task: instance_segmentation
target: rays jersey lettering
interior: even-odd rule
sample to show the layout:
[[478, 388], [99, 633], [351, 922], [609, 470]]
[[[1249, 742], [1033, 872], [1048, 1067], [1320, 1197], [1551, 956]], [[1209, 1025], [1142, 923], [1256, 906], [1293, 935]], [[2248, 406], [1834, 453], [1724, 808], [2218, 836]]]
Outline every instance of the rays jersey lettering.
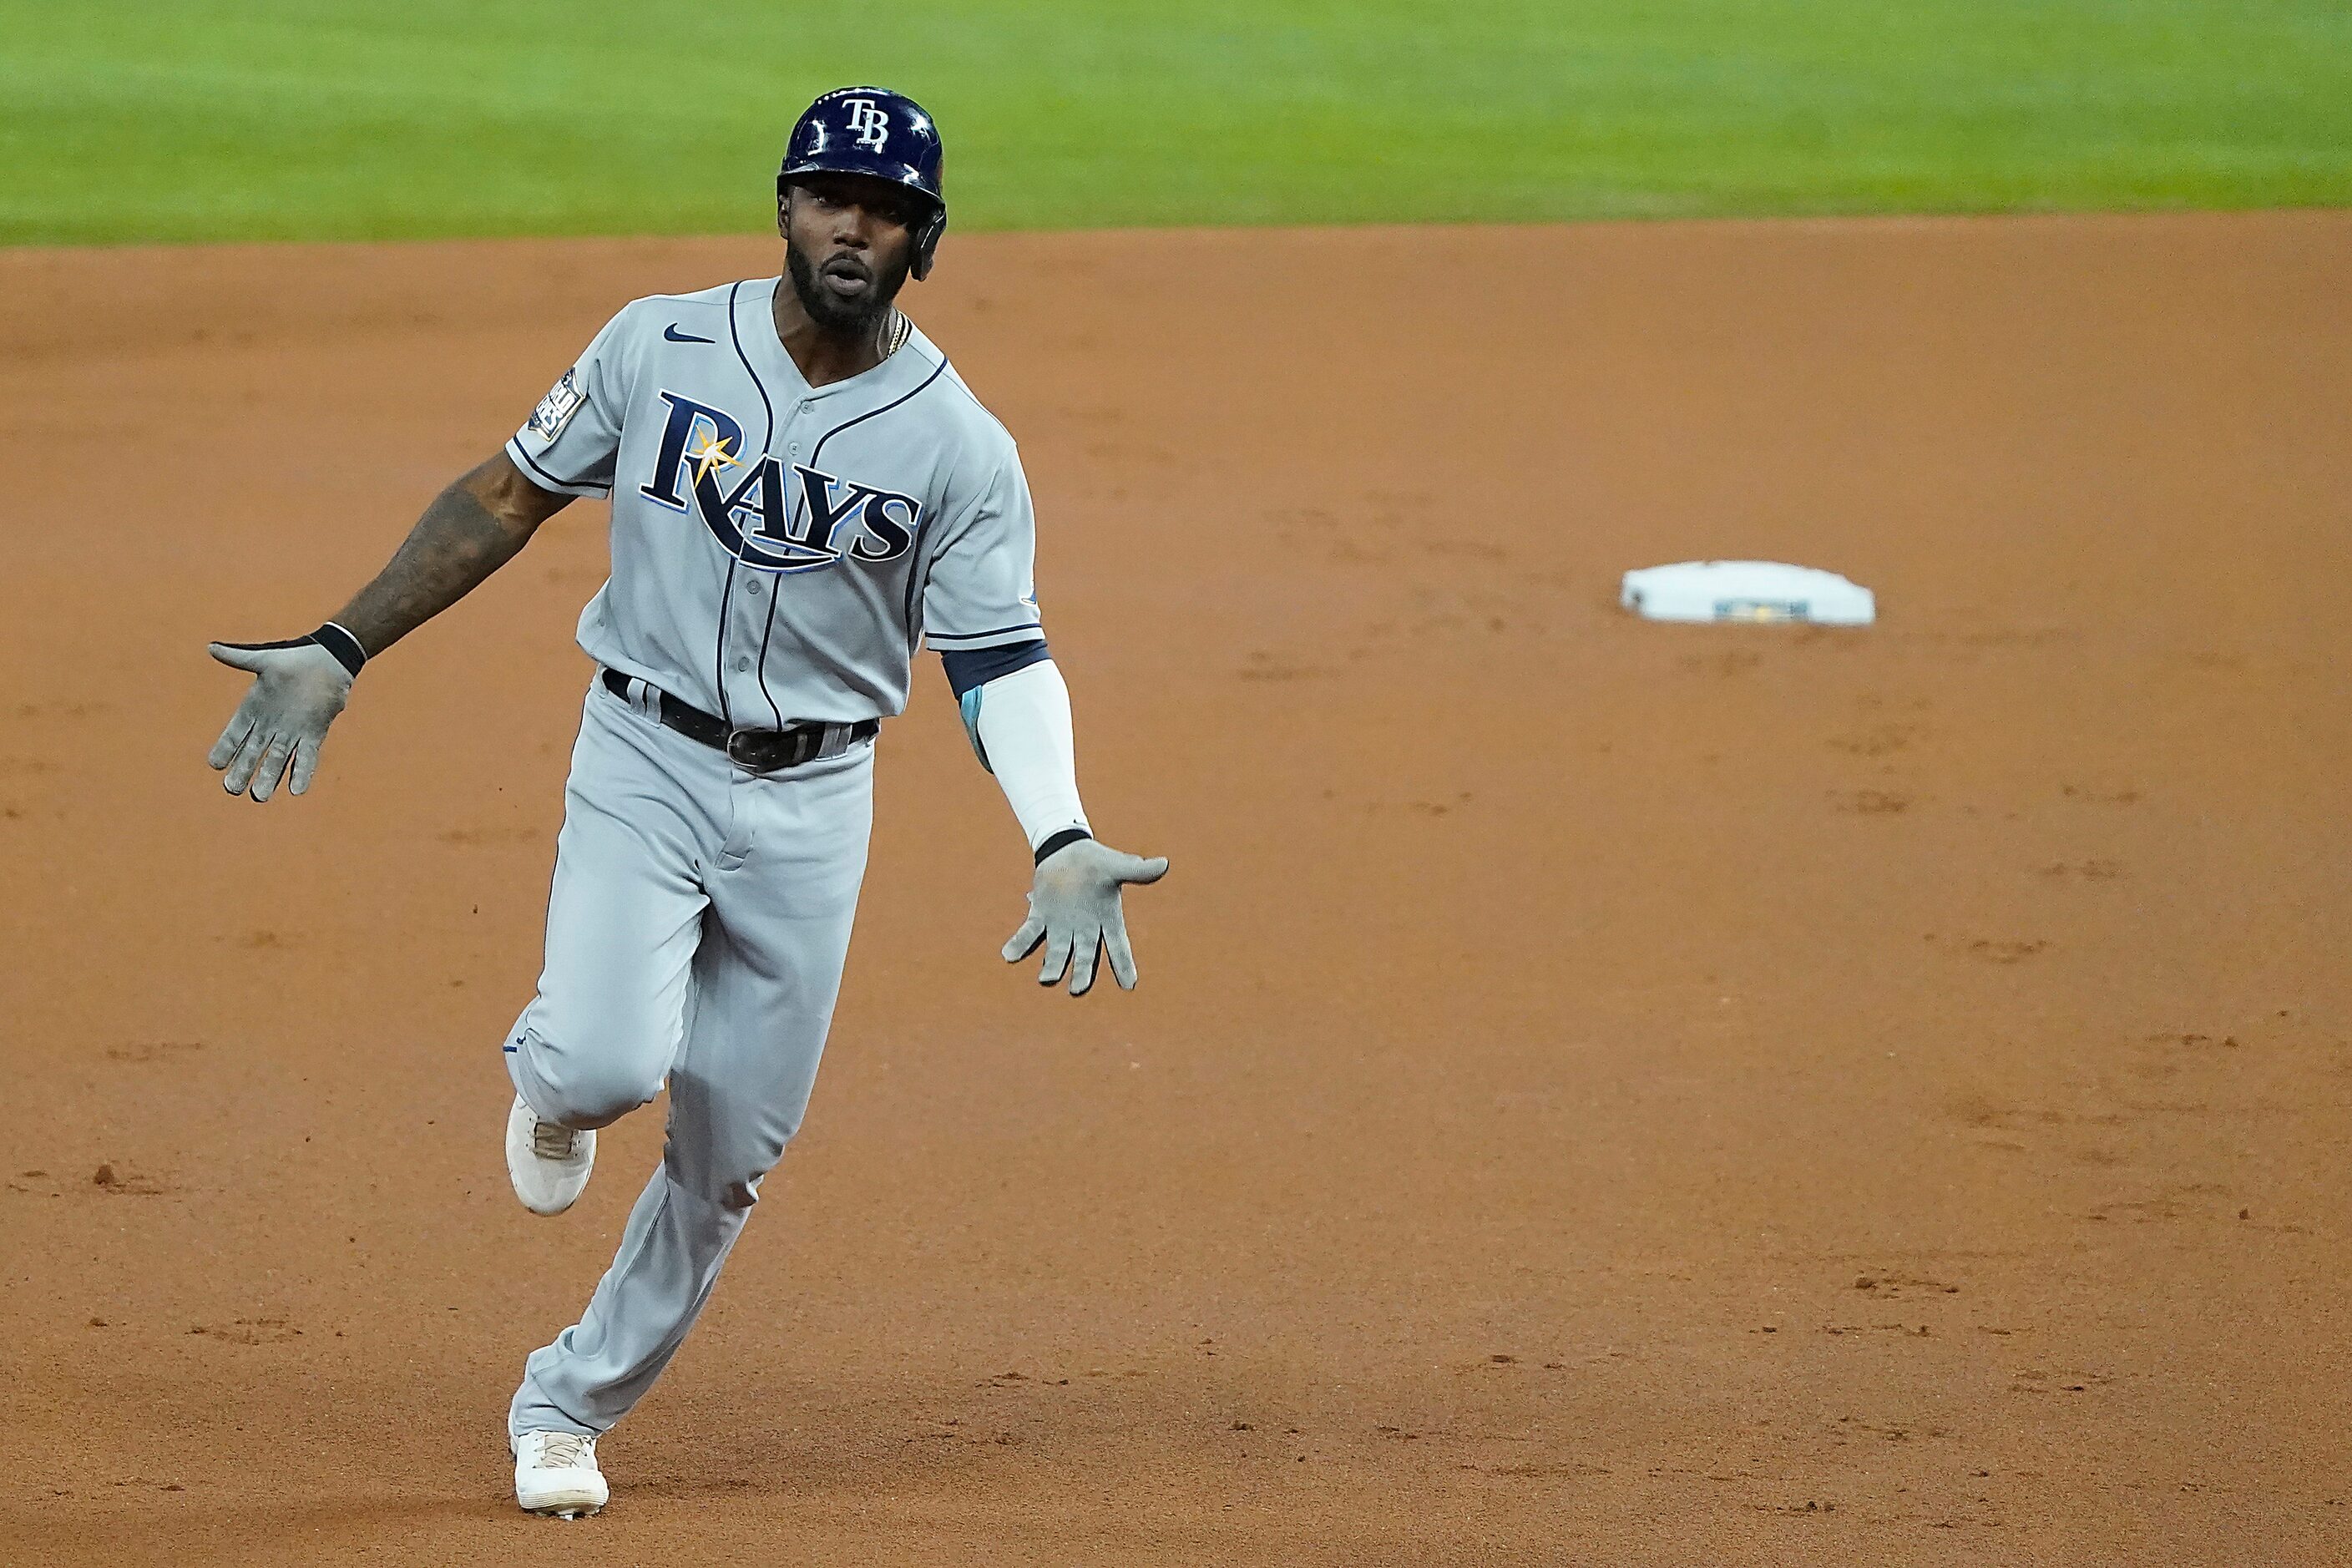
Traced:
[[693, 511], [729, 553], [754, 570], [795, 574], [831, 567], [845, 556], [872, 564], [895, 561], [913, 546], [923, 510], [917, 498], [838, 477], [799, 463], [784, 466], [770, 454], [753, 459], [745, 453], [742, 425], [724, 410], [663, 389], [657, 395], [668, 411], [650, 477], [639, 492], [665, 508]]
[[[635, 300], [614, 317], [506, 446], [507, 456], [532, 484], [562, 494], [609, 499], [610, 576], [581, 613], [579, 645], [594, 659], [730, 722], [775, 727], [795, 721], [886, 718], [902, 710], [917, 648], [976, 652], [1043, 637], [1034, 595], [1033, 506], [1015, 446], [919, 327], [871, 371], [819, 387], [810, 384], [775, 333], [773, 278]], [[836, 146], [853, 134], [836, 122]]]

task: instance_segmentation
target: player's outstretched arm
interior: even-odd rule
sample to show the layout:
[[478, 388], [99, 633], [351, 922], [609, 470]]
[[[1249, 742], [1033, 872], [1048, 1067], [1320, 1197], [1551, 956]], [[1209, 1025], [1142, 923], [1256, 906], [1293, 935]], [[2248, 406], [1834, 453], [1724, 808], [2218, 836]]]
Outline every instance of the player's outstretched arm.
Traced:
[[266, 802], [291, 765], [291, 792], [300, 795], [310, 785], [328, 728], [345, 705], [353, 680], [365, 661], [465, 595], [519, 552], [540, 525], [572, 499], [531, 485], [501, 451], [449, 486], [431, 502], [389, 563], [331, 619], [308, 637], [278, 643], [209, 645], [215, 659], [254, 675], [256, 679], [207, 757], [229, 794]]
[[1099, 956], [1107, 952], [1113, 975], [1122, 989], [1134, 989], [1139, 975], [1124, 921], [1122, 888], [1158, 881], [1169, 868], [1165, 858], [1142, 858], [1096, 842], [1077, 795], [1072, 721], [1066, 685], [1039, 642], [1022, 648], [992, 650], [978, 656], [950, 656], [951, 683], [964, 659], [1032, 660], [959, 692], [968, 730], [982, 764], [995, 773], [1031, 843], [1036, 864], [1027, 918], [1003, 949], [1003, 958], [1013, 963], [1044, 947], [1039, 983], [1051, 988], [1067, 977], [1070, 995], [1083, 995], [1093, 986]]

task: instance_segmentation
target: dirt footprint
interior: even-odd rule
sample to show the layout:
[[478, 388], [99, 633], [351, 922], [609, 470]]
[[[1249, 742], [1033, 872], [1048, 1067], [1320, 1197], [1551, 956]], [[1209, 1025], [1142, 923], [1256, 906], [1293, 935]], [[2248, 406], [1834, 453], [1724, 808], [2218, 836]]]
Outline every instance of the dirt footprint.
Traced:
[[1915, 726], [1887, 723], [1873, 725], [1850, 734], [1832, 738], [1827, 743], [1832, 749], [1856, 756], [1874, 757], [1888, 755], [1906, 750], [1917, 733]]
[[191, 1335], [207, 1337], [239, 1345], [253, 1346], [288, 1342], [302, 1334], [302, 1331], [280, 1318], [241, 1318], [222, 1325], [194, 1324], [186, 1331]]
[[171, 1189], [152, 1177], [116, 1167], [111, 1162], [100, 1164], [89, 1178], [91, 1186], [100, 1192], [110, 1195], [161, 1195]]
[[528, 826], [509, 826], [505, 827], [460, 828], [446, 830], [436, 836], [440, 842], [460, 847], [484, 847], [492, 845], [527, 843], [539, 839], [540, 830]]
[[173, 1058], [204, 1049], [202, 1043], [187, 1041], [165, 1041], [162, 1042], [139, 1042], [107, 1048], [106, 1055], [109, 1059], [121, 1062], [143, 1064]]
[[2058, 862], [2046, 865], [2038, 868], [2042, 876], [2055, 879], [2078, 879], [2087, 881], [2106, 881], [2123, 879], [2127, 873], [2120, 863], [2110, 859], [2094, 858], [2074, 862]]
[[1910, 796], [1880, 790], [1864, 789], [1847, 792], [1832, 792], [1830, 797], [1834, 809], [1843, 813], [1864, 816], [1889, 816], [1904, 814], [1914, 803]]
[[1236, 672], [1238, 679], [1250, 681], [1282, 682], [1326, 678], [1334, 672], [1327, 668], [1279, 658], [1262, 650], [1253, 650], [1248, 657], [1250, 662]]
[[1979, 962], [2006, 965], [2016, 964], [2047, 951], [2052, 943], [2043, 939], [1944, 938], [1935, 933], [1927, 933], [1923, 940], [1949, 952]]
[[1761, 655], [1752, 650], [1731, 650], [1708, 654], [1689, 654], [1678, 656], [1675, 667], [1681, 672], [1724, 678], [1735, 677], [1757, 668], [1762, 662]]
[[1895, 1300], [1909, 1295], [1955, 1295], [1960, 1293], [1960, 1286], [1950, 1282], [1889, 1270], [1865, 1273], [1857, 1277], [1851, 1285], [1852, 1289], [1869, 1293], [1876, 1300]]

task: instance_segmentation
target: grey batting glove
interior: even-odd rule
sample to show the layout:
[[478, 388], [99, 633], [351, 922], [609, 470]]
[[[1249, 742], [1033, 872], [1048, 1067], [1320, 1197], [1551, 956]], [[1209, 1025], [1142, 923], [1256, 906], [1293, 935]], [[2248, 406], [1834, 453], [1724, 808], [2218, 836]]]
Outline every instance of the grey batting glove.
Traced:
[[1138, 972], [1124, 923], [1120, 888], [1128, 884], [1150, 884], [1165, 875], [1169, 863], [1163, 857], [1148, 859], [1119, 852], [1087, 837], [1076, 839], [1047, 856], [1036, 868], [1027, 919], [1001, 951], [1006, 962], [1017, 962], [1044, 944], [1045, 953], [1038, 983], [1050, 988], [1058, 984], [1066, 972], [1072, 996], [1086, 994], [1095, 980], [1098, 953], [1107, 950], [1112, 973], [1122, 989], [1134, 989]]
[[[216, 660], [257, 678], [207, 757], [210, 767], [225, 771], [224, 786], [231, 795], [247, 795], [256, 803], [268, 801], [291, 765], [290, 788], [294, 795], [305, 794], [315, 773], [323, 740], [332, 721], [345, 707], [357, 668], [315, 637], [289, 643], [253, 645], [212, 643], [208, 650]], [[348, 657], [364, 658], [352, 640]]]

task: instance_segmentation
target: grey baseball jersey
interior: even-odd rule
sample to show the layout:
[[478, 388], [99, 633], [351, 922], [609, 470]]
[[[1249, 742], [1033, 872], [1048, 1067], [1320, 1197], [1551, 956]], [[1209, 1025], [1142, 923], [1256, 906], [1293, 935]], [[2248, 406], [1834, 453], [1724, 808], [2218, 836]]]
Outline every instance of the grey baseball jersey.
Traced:
[[583, 613], [577, 637], [589, 656], [745, 728], [885, 718], [903, 710], [913, 654], [923, 640], [946, 652], [1030, 642], [1043, 636], [1033, 587], [1034, 514], [1014, 443], [919, 331], [874, 370], [813, 389], [778, 340], [771, 310], [777, 278], [633, 301], [608, 323], [507, 445], [508, 455], [535, 484], [563, 494], [612, 498], [610, 579]]

